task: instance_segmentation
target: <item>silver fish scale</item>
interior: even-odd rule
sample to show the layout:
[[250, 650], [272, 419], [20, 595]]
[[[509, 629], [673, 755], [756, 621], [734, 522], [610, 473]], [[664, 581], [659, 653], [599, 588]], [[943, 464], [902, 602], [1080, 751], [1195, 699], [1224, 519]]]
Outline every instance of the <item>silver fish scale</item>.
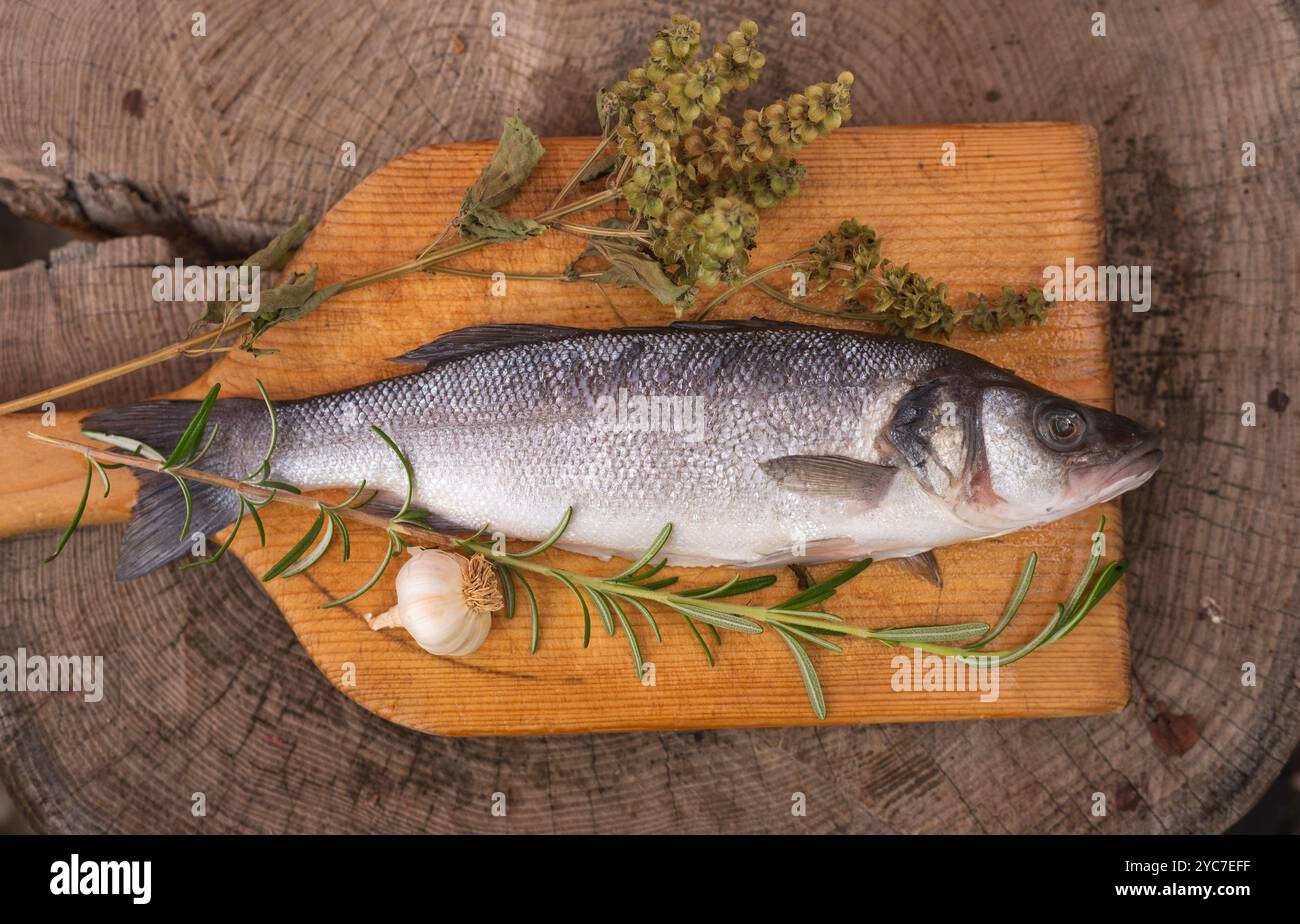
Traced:
[[[800, 543], [835, 545], [835, 555], [905, 551], [915, 543], [916, 519], [934, 515], [934, 502], [908, 484], [892, 490], [888, 503], [866, 515], [844, 500], [801, 495], [782, 488], [761, 471], [758, 462], [779, 456], [835, 454], [879, 462], [875, 441], [900, 396], [953, 354], [935, 345], [811, 328], [785, 329], [614, 331], [499, 347], [358, 389], [285, 405], [279, 411], [281, 431], [274, 476], [308, 488], [366, 484], [397, 494], [405, 487], [400, 465], [369, 426], [378, 424], [407, 452], [416, 473], [416, 503], [450, 521], [475, 528], [486, 522], [512, 538], [536, 539], [546, 535], [570, 504], [576, 510], [565, 547], [636, 556], [667, 521], [675, 525], [669, 555], [677, 563], [752, 563], [758, 559], [799, 558]], [[266, 426], [242, 425], [255, 463]], [[658, 401], [659, 415], [636, 415], [637, 400]]]

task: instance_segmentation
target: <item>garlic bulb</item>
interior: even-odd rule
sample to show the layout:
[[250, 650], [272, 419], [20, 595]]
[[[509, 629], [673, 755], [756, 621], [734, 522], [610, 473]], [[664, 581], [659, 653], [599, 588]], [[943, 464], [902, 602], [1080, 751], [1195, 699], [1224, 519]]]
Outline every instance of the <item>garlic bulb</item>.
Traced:
[[366, 621], [374, 631], [401, 625], [424, 650], [437, 655], [460, 656], [470, 654], [482, 645], [491, 627], [491, 612], [504, 606], [494, 567], [482, 555], [466, 556], [433, 549], [409, 547], [410, 560], [403, 565], [396, 576], [397, 604], [381, 615], [366, 614]]

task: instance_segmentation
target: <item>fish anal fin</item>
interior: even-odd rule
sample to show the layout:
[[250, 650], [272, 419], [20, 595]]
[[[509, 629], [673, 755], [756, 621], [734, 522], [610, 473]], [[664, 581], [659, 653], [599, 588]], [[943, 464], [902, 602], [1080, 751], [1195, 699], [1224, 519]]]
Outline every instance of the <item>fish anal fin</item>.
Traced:
[[899, 469], [837, 455], [792, 455], [765, 460], [759, 463], [761, 470], [787, 490], [811, 496], [833, 497], [858, 502], [868, 507], [874, 507], [883, 499]]
[[943, 584], [941, 571], [935, 553], [931, 550], [895, 560], [904, 570], [913, 575], [925, 579], [938, 588], [942, 588]]

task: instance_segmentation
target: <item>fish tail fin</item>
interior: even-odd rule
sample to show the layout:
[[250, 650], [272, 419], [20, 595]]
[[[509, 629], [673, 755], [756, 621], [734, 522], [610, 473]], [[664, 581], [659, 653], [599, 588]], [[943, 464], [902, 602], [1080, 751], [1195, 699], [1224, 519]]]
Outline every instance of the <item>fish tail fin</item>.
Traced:
[[[186, 502], [182, 488], [171, 475], [132, 469], [139, 483], [139, 491], [122, 544], [114, 577], [120, 581], [134, 579], [189, 553], [198, 535], [208, 536], [235, 520], [240, 510], [238, 498], [230, 489], [187, 481], [190, 494], [190, 520], [185, 532]], [[196, 468], [237, 479], [247, 476], [260, 457], [250, 458], [253, 440], [266, 438], [269, 428], [261, 400], [227, 399], [214, 403], [208, 418], [204, 440], [213, 439]], [[163, 400], [101, 409], [83, 420], [83, 432], [95, 437], [104, 434], [135, 440], [164, 456], [172, 451], [198, 409], [199, 401]]]

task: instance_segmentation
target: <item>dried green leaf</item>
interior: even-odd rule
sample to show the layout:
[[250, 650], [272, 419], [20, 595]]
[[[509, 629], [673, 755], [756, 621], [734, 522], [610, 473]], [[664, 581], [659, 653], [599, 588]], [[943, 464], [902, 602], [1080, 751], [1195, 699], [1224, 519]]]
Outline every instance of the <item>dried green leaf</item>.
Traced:
[[273, 238], [268, 244], [243, 261], [244, 266], [254, 266], [264, 269], [282, 269], [291, 253], [299, 247], [311, 229], [311, 225], [305, 216], [300, 216], [287, 230]]
[[252, 349], [252, 343], [270, 328], [285, 321], [302, 319], [343, 289], [340, 282], [316, 290], [317, 267], [314, 263], [307, 273], [294, 273], [279, 285], [265, 291], [261, 295], [258, 309], [252, 321], [250, 333], [243, 347], [258, 354], [266, 351]]
[[520, 240], [539, 235], [545, 231], [545, 226], [531, 219], [525, 218], [511, 218], [490, 207], [479, 207], [463, 213], [455, 221], [456, 226], [464, 237], [497, 241], [507, 241]]
[[544, 155], [545, 150], [534, 132], [515, 115], [506, 119], [502, 135], [490, 161], [470, 188], [465, 193], [460, 211], [453, 223], [463, 236], [505, 240], [521, 239], [540, 233], [543, 227], [531, 221], [510, 219], [495, 210], [511, 200]]
[[648, 291], [664, 304], [673, 306], [679, 315], [693, 302], [696, 291], [693, 286], [676, 284], [669, 277], [659, 262], [629, 247], [624, 249], [605, 247], [602, 254], [612, 264], [594, 281], [619, 285], [640, 287]]
[[[305, 216], [300, 216], [288, 229], [276, 236], [265, 246], [251, 255], [242, 262], [243, 266], [256, 267], [260, 270], [281, 270], [287, 263], [289, 258], [305, 239], [312, 227]], [[238, 302], [222, 301], [209, 301], [201, 321], [209, 323], [223, 323], [239, 312]]]

